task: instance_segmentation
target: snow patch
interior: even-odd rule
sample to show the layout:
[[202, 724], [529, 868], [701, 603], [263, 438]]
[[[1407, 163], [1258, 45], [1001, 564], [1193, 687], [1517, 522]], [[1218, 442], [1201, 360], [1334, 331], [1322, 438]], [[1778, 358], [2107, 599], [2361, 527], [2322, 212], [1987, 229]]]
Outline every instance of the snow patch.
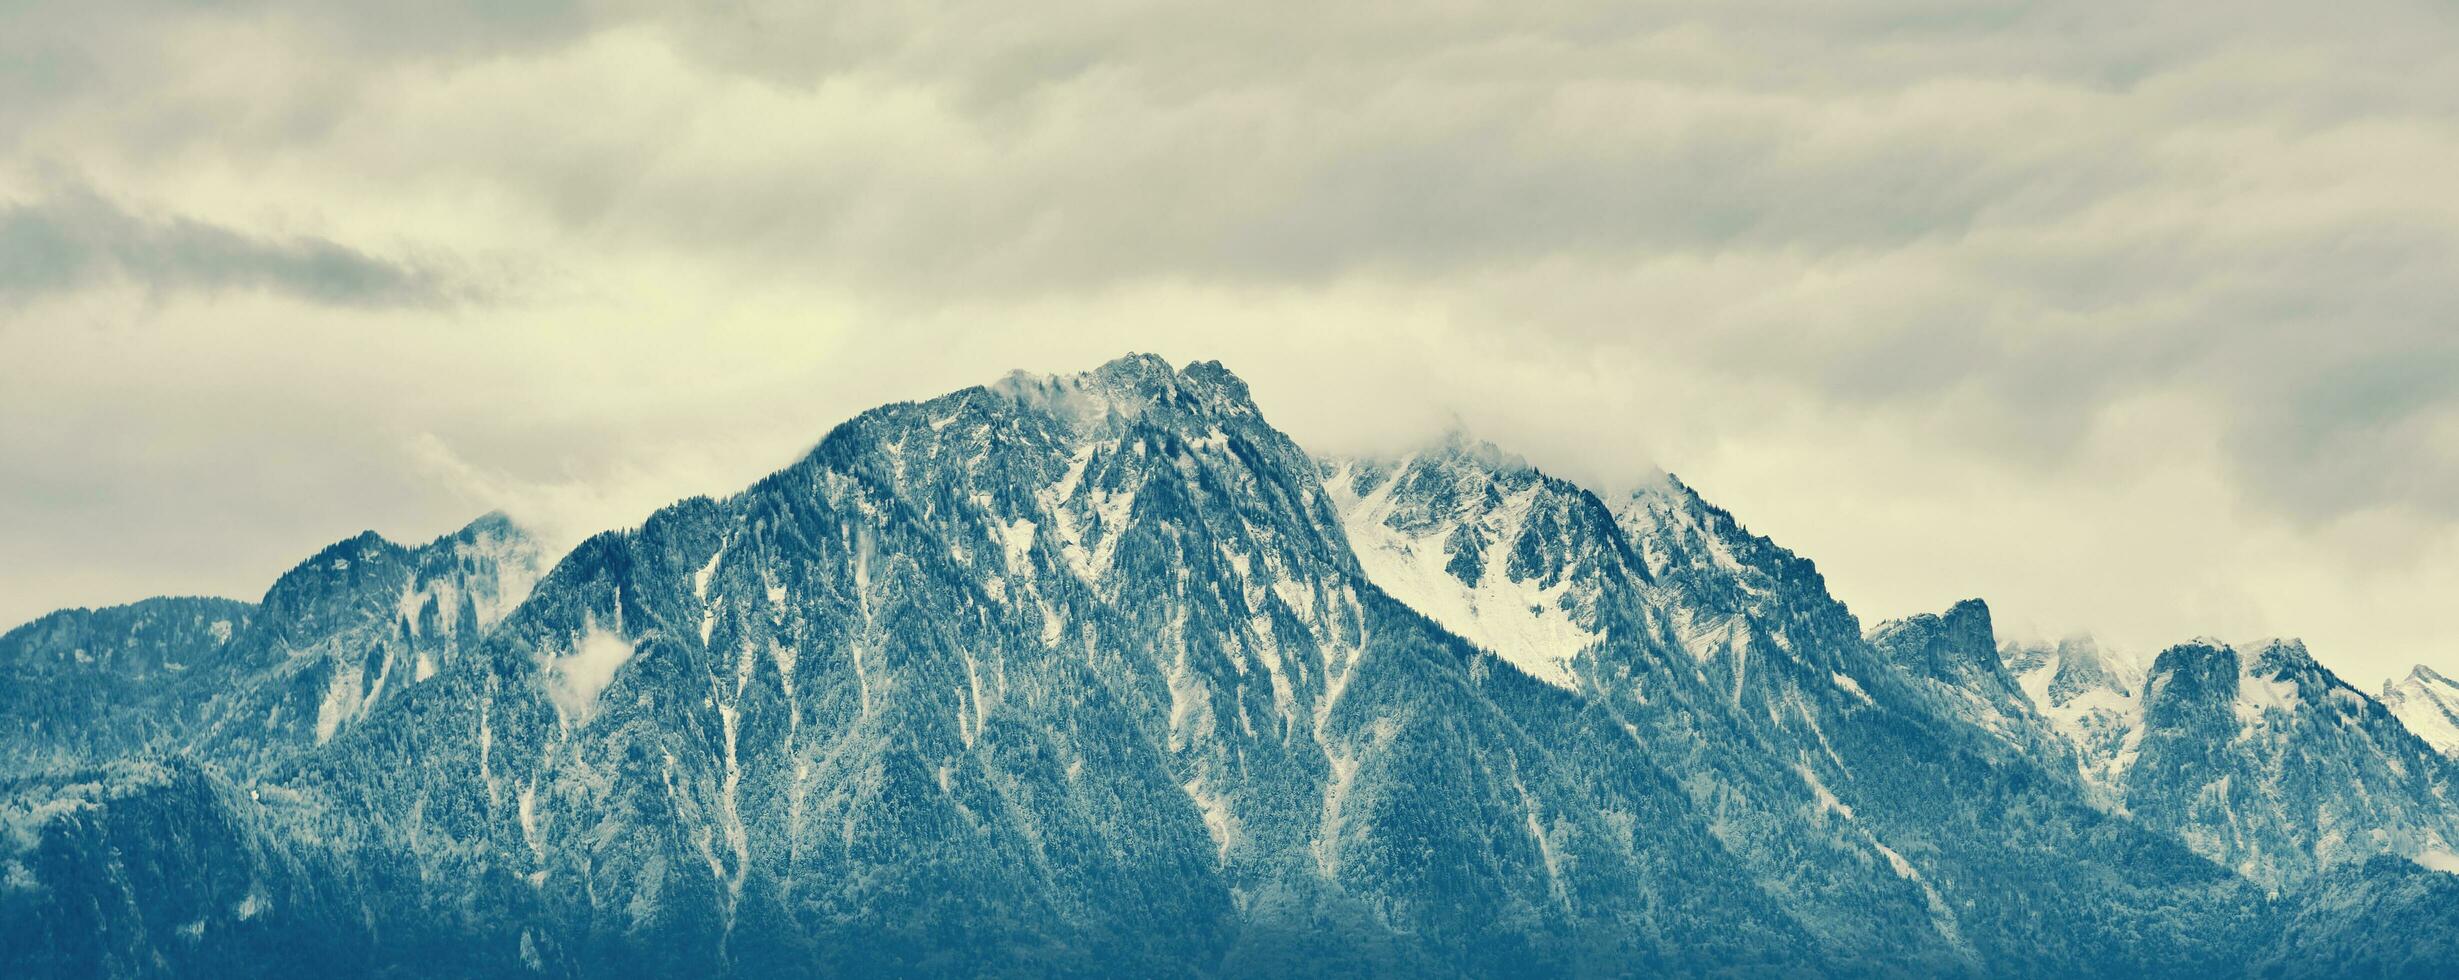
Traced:
[[725, 552], [725, 548], [721, 546], [718, 550], [714, 552], [703, 566], [696, 570], [693, 576], [694, 598], [705, 601], [710, 583]]
[[1854, 811], [1849, 805], [1845, 804], [1825, 786], [1819, 776], [1807, 766], [1798, 764], [1793, 767], [1814, 795], [1820, 812], [1834, 812], [1849, 820], [1855, 817]]
[[1897, 851], [1874, 839], [1869, 842], [1884, 858], [1897, 876], [1906, 880], [1918, 882], [1923, 880], [1915, 867]]
[[344, 722], [358, 714], [362, 706], [361, 698], [363, 670], [355, 659], [346, 666], [335, 666], [328, 680], [325, 692], [320, 702], [315, 727], [315, 741], [320, 745], [330, 740]]
[[[1577, 656], [1603, 639], [1575, 620], [1562, 602], [1572, 583], [1567, 576], [1551, 588], [1508, 574], [1509, 558], [1543, 486], [1532, 487], [1508, 497], [1492, 510], [1461, 514], [1414, 533], [1394, 526], [1394, 489], [1406, 482], [1399, 474], [1383, 481], [1362, 498], [1356, 494], [1355, 464], [1342, 463], [1325, 483], [1366, 577], [1388, 593], [1460, 637], [1490, 651], [1532, 677], [1569, 691], [1578, 689], [1572, 666]], [[1452, 573], [1453, 556], [1447, 546], [1464, 525], [1474, 525], [1484, 543], [1481, 574], [1473, 584]], [[1397, 468], [1405, 474], [1410, 462]]]
[[2253, 726], [2272, 713], [2294, 713], [2301, 701], [2298, 686], [2292, 681], [2275, 679], [2257, 674], [2247, 674], [2240, 679], [2235, 710], [2242, 726]]
[[1231, 848], [1240, 840], [1242, 826], [1228, 798], [1223, 793], [1210, 787], [1206, 777], [1200, 775], [1183, 785], [1183, 789], [1197, 806], [1202, 820], [1217, 849], [1217, 859], [1226, 866]]
[[2427, 668], [2419, 667], [2399, 681], [2386, 685], [2381, 701], [2413, 733], [2446, 756], [2459, 757], [2459, 684]]

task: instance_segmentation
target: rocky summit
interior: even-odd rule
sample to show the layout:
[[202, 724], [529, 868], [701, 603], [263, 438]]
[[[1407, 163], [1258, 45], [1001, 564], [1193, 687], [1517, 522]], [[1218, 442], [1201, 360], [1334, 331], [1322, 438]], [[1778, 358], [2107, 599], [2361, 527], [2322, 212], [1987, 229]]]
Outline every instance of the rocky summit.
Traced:
[[0, 972], [12, 976], [2426, 976], [2459, 973], [2459, 815], [2452, 762], [2413, 731], [2458, 703], [2428, 670], [2378, 700], [2347, 686], [2296, 643], [2179, 645], [2142, 667], [2078, 639], [2043, 648], [2001, 643], [1982, 602], [1865, 629], [1816, 568], [1670, 476], [1603, 497], [1463, 433], [1387, 458], [1317, 458], [1272, 425], [1228, 368], [1131, 356], [1076, 376], [1026, 376], [870, 411], [839, 426], [805, 456], [732, 497], [688, 499], [554, 557], [501, 515], [415, 548], [366, 533], [311, 555], [255, 602], [177, 597], [49, 615], [0, 637]]

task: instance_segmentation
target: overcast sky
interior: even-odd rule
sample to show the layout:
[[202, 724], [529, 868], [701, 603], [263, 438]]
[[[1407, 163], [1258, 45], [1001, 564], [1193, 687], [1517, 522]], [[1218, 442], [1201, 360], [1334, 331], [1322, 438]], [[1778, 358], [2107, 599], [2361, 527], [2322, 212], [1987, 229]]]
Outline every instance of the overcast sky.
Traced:
[[2295, 635], [2362, 686], [2421, 661], [2459, 673], [2459, 296], [2459, 8], [2449, 3], [1521, 2], [1495, 4], [731, 2], [680, 15], [653, 3], [0, 0], [0, 627], [63, 605], [105, 605], [165, 592], [256, 596], [287, 565], [363, 527], [415, 542], [499, 507], [568, 541], [692, 493], [726, 493], [783, 464], [859, 409], [992, 380], [1010, 369], [1078, 370], [1132, 349], [1223, 362], [1248, 379], [1270, 418], [1319, 451], [1400, 449], [1453, 421], [1606, 492], [1662, 466], [1819, 565], [1866, 623], [1983, 596], [2012, 636], [2088, 633], [2137, 651], [2196, 636]]

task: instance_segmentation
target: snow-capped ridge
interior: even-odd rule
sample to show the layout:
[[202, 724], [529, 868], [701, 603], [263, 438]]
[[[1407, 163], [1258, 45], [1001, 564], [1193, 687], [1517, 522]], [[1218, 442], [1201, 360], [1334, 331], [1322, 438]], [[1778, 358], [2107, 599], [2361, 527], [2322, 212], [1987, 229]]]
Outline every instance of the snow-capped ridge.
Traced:
[[2386, 682], [2379, 700], [2413, 732], [2445, 756], [2459, 758], [2459, 683], [2424, 665], [2417, 665], [2404, 677]]
[[2086, 776], [2135, 817], [2178, 835], [2196, 850], [2270, 888], [2294, 884], [2328, 868], [2386, 854], [2415, 858], [2459, 839], [2459, 818], [2447, 806], [2453, 773], [2389, 708], [2348, 686], [2295, 639], [2266, 639], [2238, 645], [2207, 636], [2163, 648], [2139, 678], [2129, 676], [2124, 660], [2077, 641], [2062, 641], [2057, 650], [2011, 647], [2007, 657], [2035, 707], [2077, 747]]
[[1531, 557], [1547, 548], [1547, 528], [1563, 519], [1563, 508], [1596, 507], [1592, 494], [1539, 472], [1519, 458], [1455, 429], [1421, 452], [1392, 460], [1323, 460], [1324, 483], [1362, 569], [1371, 581], [1440, 625], [1538, 679], [1567, 690], [1577, 690], [1575, 660], [1602, 640], [1592, 587], [1584, 589], [1549, 559]]
[[979, 390], [989, 395], [1066, 420], [1079, 429], [1114, 427], [1134, 420], [1156, 405], [1184, 401], [1204, 402], [1233, 414], [1254, 412], [1246, 384], [1216, 361], [1195, 362], [1180, 371], [1155, 354], [1129, 354], [1089, 371], [1070, 374], [1038, 374], [1019, 370]]
[[[2297, 784], [2315, 771], [2400, 807], [2431, 777], [2413, 740], [2371, 739], [2367, 713], [2282, 649], [2237, 648], [2286, 680], [2262, 687], [2230, 649], [2174, 653], [2157, 691], [2095, 644], [2001, 645], [1979, 599], [1863, 630], [1808, 560], [1754, 533], [1669, 473], [1611, 501], [1461, 431], [1397, 458], [1315, 460], [1260, 418], [1243, 383], [1219, 364], [1134, 355], [1076, 375], [1029, 375], [869, 410], [837, 427], [811, 452], [735, 495], [690, 498], [578, 546], [539, 581], [525, 533], [497, 514], [417, 549], [370, 537], [303, 565], [283, 638], [236, 621], [220, 641], [275, 655], [210, 711], [229, 771], [263, 779], [228, 800], [250, 838], [210, 854], [232, 871], [208, 921], [180, 908], [162, 963], [233, 921], [342, 932], [330, 949], [372, 964], [467, 946], [466, 972], [778, 972], [977, 975], [1024, 962], [1049, 975], [1207, 975], [1227, 962], [1263, 972], [1324, 949], [1362, 952], [1322, 972], [1582, 975], [1586, 973], [1978, 973], [1987, 954], [2028, 976], [2202, 969], [2241, 924], [2273, 924], [2246, 884], [2188, 853], [2181, 840], [2252, 878], [2301, 853], [2393, 848], [2436, 862], [2459, 833]], [[2026, 746], [2031, 703], [2054, 704], [2078, 729], [2125, 711], [2092, 779], [2143, 791], [2132, 819], [2115, 819], [2057, 771], [1984, 736]], [[2185, 677], [2225, 658], [2233, 691], [2147, 737], [2140, 704], [2197, 694]], [[160, 861], [139, 839], [116, 839], [85, 863], [46, 862], [46, 889]], [[285, 796], [331, 808], [309, 821], [266, 816]], [[216, 636], [217, 609], [189, 614], [182, 636]]]

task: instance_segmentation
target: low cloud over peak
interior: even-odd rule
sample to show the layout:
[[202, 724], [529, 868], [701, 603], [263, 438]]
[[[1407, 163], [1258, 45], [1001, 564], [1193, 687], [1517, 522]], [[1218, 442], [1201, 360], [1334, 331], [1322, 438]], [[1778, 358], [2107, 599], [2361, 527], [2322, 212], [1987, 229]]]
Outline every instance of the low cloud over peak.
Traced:
[[[2089, 629], [2139, 647], [2204, 632], [2301, 634], [2371, 677], [2454, 654], [2438, 601], [2459, 583], [2459, 213], [2459, 29], [2437, 3], [2372, 3], [2361, 16], [2290, 3], [2163, 5], [1550, 3], [1385, 10], [1297, 4], [740, 4], [684, 10], [620, 0], [419, 6], [269, 2], [203, 7], [35, 0], [0, 16], [0, 551], [75, 574], [0, 583], [0, 620], [63, 604], [226, 587], [202, 557], [327, 512], [257, 491], [250, 467], [275, 466], [298, 492], [358, 497], [387, 532], [433, 533], [491, 505], [568, 503], [577, 526], [762, 473], [856, 410], [1026, 370], [1075, 370], [1127, 348], [1226, 361], [1309, 448], [1362, 452], [1424, 439], [1458, 416], [1553, 472], [1610, 487], [1666, 466], [1821, 565], [1868, 620], [1984, 594], [2010, 628]], [[132, 520], [181, 548], [80, 550], [75, 543]], [[322, 526], [266, 547], [257, 566], [330, 534]]]

